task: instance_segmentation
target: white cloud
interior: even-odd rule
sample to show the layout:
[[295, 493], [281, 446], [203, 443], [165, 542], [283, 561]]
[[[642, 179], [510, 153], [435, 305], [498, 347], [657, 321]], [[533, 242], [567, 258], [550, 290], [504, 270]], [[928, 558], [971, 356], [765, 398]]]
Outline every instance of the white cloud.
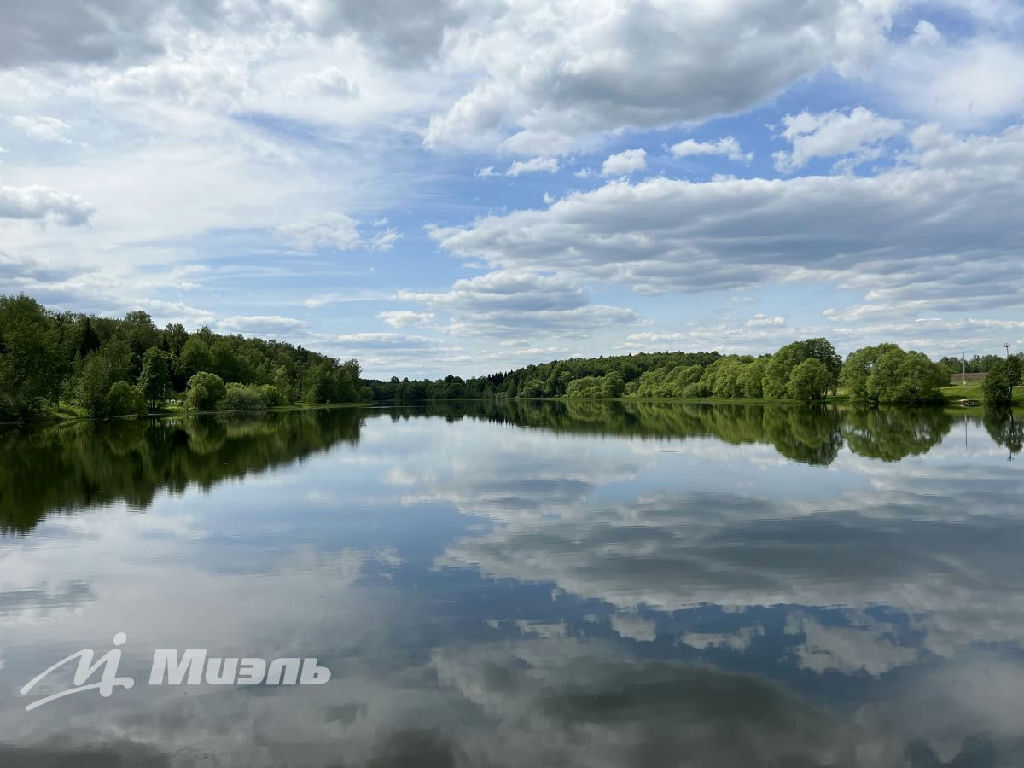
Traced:
[[368, 244], [371, 249], [378, 251], [388, 251], [392, 249], [394, 245], [402, 236], [399, 232], [391, 228], [374, 234], [369, 240]]
[[311, 92], [320, 97], [324, 96], [345, 99], [352, 99], [359, 95], [358, 86], [351, 82], [338, 67], [329, 67], [317, 72], [307, 72], [300, 75], [297, 79], [296, 84], [299, 89]]
[[272, 336], [276, 334], [292, 332], [306, 328], [307, 323], [295, 318], [272, 315], [253, 315], [251, 316], [233, 316], [222, 319], [216, 324], [219, 330], [230, 333], [238, 333], [262, 336]]
[[425, 142], [428, 147], [497, 147], [528, 154], [562, 154], [587, 142], [594, 134], [628, 127], [647, 128], [671, 125], [740, 111], [763, 101], [800, 78], [826, 68], [849, 71], [881, 48], [895, 2], [847, 0], [794, 6], [783, 0], [638, 5], [608, 0], [598, 13], [591, 4], [511, 3], [500, 16], [489, 19], [484, 31], [452, 36], [453, 56], [473, 70], [483, 73], [450, 108], [432, 115]]
[[787, 115], [782, 119], [785, 127], [781, 135], [792, 143], [792, 152], [777, 152], [773, 154], [776, 169], [791, 172], [800, 168], [815, 157], [835, 157], [859, 153], [878, 146], [880, 142], [902, 133], [904, 129], [901, 122], [876, 115], [864, 107], [856, 107], [846, 114], [838, 110], [820, 114], [804, 112], [797, 115]]
[[974, 128], [991, 125], [1001, 120], [1018, 118], [1024, 110], [1024, 48], [1021, 44], [1020, 31], [1023, 21], [1020, 6], [986, 10], [975, 4], [970, 10], [979, 15], [977, 21], [990, 12], [995, 16], [986, 23], [979, 23], [979, 31], [976, 35], [943, 37], [933, 24], [925, 20], [919, 22], [906, 45], [888, 47], [875, 63], [868, 79], [881, 95], [888, 96], [906, 112], [940, 120], [953, 127]]
[[497, 271], [488, 274], [456, 281], [446, 293], [399, 292], [399, 299], [421, 302], [452, 315], [451, 332], [464, 334], [502, 336], [526, 332], [583, 337], [596, 328], [632, 324], [641, 318], [631, 309], [591, 304], [586, 292], [571, 280], [559, 275], [546, 276], [528, 272]]
[[738, 140], [732, 136], [726, 136], [714, 142], [699, 142], [692, 139], [687, 139], [672, 146], [670, 152], [677, 157], [682, 157], [696, 155], [723, 155], [734, 161], [750, 162], [753, 158], [753, 152], [744, 153]]
[[376, 317], [397, 330], [408, 327], [418, 327], [426, 325], [433, 321], [435, 316], [432, 312], [419, 312], [408, 310], [388, 310], [377, 313]]
[[[1019, 3], [997, 0], [942, 1], [966, 21], [961, 29], [932, 7], [886, 0], [831, 0], [794, 7], [784, 0], [677, 3], [598, 0], [597, 4], [386, 0], [369, 9], [330, 0], [277, 0], [257, 4], [96, 0], [85, 5], [46, 1], [6, 9], [0, 38], [0, 140], [5, 145], [0, 210], [8, 282], [63, 307], [112, 310], [155, 299], [203, 308], [215, 290], [219, 315], [247, 316], [265, 296], [269, 315], [303, 303], [320, 307], [369, 296], [365, 282], [343, 295], [330, 280], [362, 280], [319, 251], [392, 248], [401, 235], [370, 222], [387, 215], [401, 222], [410, 253], [419, 246], [419, 225], [434, 221], [473, 233], [444, 238], [445, 249], [495, 271], [558, 274], [582, 289], [606, 278], [648, 292], [754, 285], [760, 280], [816, 280], [861, 292], [867, 304], [917, 308], [930, 316], [948, 305], [952, 274], [964, 274], [972, 313], [988, 291], [994, 312], [1020, 301], [1010, 232], [990, 211], [1018, 204], [1004, 136], [960, 141], [950, 128], [990, 131], [1019, 119], [1023, 94]], [[588, 165], [593, 187], [610, 139], [651, 147], [664, 140], [644, 130], [672, 126], [689, 130], [720, 115], [743, 115], [729, 127], [752, 148], [765, 121], [783, 124], [774, 104], [805, 104], [809, 116], [839, 105], [848, 124], [860, 113], [841, 101], [824, 104], [817, 87], [774, 101], [793, 83], [816, 75], [834, 78], [836, 100], [857, 93], [880, 114], [905, 119], [908, 128], [925, 116], [941, 125], [915, 131], [911, 153], [885, 158], [866, 183], [811, 180], [794, 185], [716, 177], [706, 186], [661, 183], [602, 187], [587, 197], [570, 194], [564, 173], [548, 179], [550, 209], [531, 222], [506, 184], [480, 183], [470, 195], [451, 180], [480, 168], [480, 176]], [[620, 342], [614, 318], [634, 323], [639, 313], [621, 307], [597, 308], [583, 307], [530, 311], [490, 309], [491, 328], [533, 329], [551, 311], [553, 328], [606, 329], [592, 351]], [[873, 154], [904, 145], [902, 135], [856, 141], [827, 125], [794, 136], [785, 160], [795, 166], [844, 144], [833, 170], [849, 171]], [[324, 269], [294, 282], [277, 280], [287, 266], [266, 264], [282, 241], [312, 254], [302, 262]], [[222, 260], [264, 262], [234, 266], [267, 282], [229, 284], [219, 270], [184, 274], [181, 265]], [[712, 151], [732, 160], [746, 160], [745, 149], [714, 133], [714, 140], [679, 142], [675, 154]], [[376, 292], [388, 298], [409, 281], [391, 257], [377, 260]], [[454, 264], [428, 248], [412, 270], [419, 286], [423, 269], [451, 283]], [[484, 237], [495, 219], [511, 227], [508, 245]], [[471, 319], [466, 309], [456, 309], [448, 341]], [[977, 153], [1004, 154], [1001, 163], [980, 159], [991, 179], [973, 167]], [[979, 210], [989, 229], [954, 227]], [[835, 225], [834, 231], [799, 213], [802, 203]], [[563, 341], [539, 339], [530, 348], [550, 349]], [[468, 148], [491, 154], [440, 153]], [[785, 308], [759, 303], [770, 316]], [[746, 315], [728, 320], [744, 329]]]
[[66, 136], [69, 126], [58, 118], [43, 116], [31, 116], [17, 115], [9, 119], [11, 124], [20, 129], [29, 137], [37, 140], [64, 143], [70, 143], [70, 139]]
[[546, 208], [484, 217], [467, 226], [434, 229], [432, 235], [448, 252], [507, 270], [556, 270], [575, 281], [612, 280], [644, 292], [695, 291], [753, 285], [763, 280], [823, 280], [864, 291], [870, 302], [928, 300], [934, 308], [1019, 307], [1024, 299], [1019, 270], [1022, 234], [1019, 221], [1002, 213], [1024, 207], [1024, 191], [1017, 172], [1024, 160], [1024, 127], [1015, 126], [998, 136], [955, 136], [932, 129], [915, 131], [912, 150], [897, 165], [872, 177], [801, 177], [783, 180], [725, 178], [699, 183], [663, 177], [632, 184], [614, 180], [595, 190], [568, 195]]
[[585, 291], [578, 285], [562, 276], [542, 276], [527, 272], [513, 272], [499, 271], [476, 277], [457, 280], [446, 293], [419, 293], [404, 291], [399, 294], [399, 298], [426, 302], [440, 307], [477, 313], [483, 313], [499, 310], [530, 311], [575, 309], [588, 303], [589, 299]]
[[335, 292], [311, 295], [300, 302], [306, 308], [317, 308], [345, 303], [372, 301], [384, 301], [393, 298], [393, 293], [380, 293], [360, 291], [355, 291], [348, 293]]
[[426, 349], [436, 348], [438, 344], [435, 340], [419, 335], [408, 335], [393, 333], [377, 333], [369, 332], [365, 333], [344, 334], [331, 336], [327, 341], [335, 348], [345, 350], [350, 354], [357, 355], [361, 352], [369, 352], [380, 351], [400, 353], [410, 351], [416, 351], [421, 352]]
[[52, 219], [68, 226], [79, 226], [85, 224], [94, 213], [94, 207], [76, 195], [39, 185], [24, 187], [0, 186], [0, 219]]
[[785, 318], [781, 316], [768, 316], [759, 313], [754, 315], [755, 316], [746, 322], [747, 327], [781, 327], [785, 325]]
[[553, 157], [535, 157], [524, 161], [514, 161], [510, 166], [506, 173], [507, 176], [515, 177], [525, 173], [534, 173], [541, 172], [552, 173], [557, 172], [559, 168], [559, 164], [557, 159]]
[[345, 214], [333, 213], [277, 227], [275, 233], [282, 241], [300, 250], [311, 251], [322, 248], [333, 248], [344, 251], [353, 249], [362, 244], [356, 221]]
[[601, 175], [606, 176], [625, 176], [646, 168], [646, 151], [641, 148], [637, 148], [610, 155], [602, 164]]
[[931, 22], [921, 19], [916, 25], [910, 39], [911, 44], [916, 45], [932, 45], [942, 42], [942, 37], [938, 30]]

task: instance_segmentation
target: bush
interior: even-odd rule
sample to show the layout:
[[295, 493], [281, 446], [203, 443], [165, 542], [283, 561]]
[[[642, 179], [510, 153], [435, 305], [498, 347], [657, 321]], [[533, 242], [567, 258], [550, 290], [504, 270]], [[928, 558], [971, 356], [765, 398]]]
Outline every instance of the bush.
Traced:
[[146, 399], [140, 388], [131, 385], [124, 381], [118, 381], [111, 385], [106, 400], [105, 413], [109, 416], [145, 416], [148, 412]]
[[245, 385], [235, 382], [227, 383], [225, 393], [218, 403], [218, 408], [224, 410], [252, 411], [265, 409], [267, 406], [257, 387], [250, 385]]
[[200, 371], [189, 378], [185, 402], [185, 407], [190, 410], [209, 410], [216, 407], [226, 393], [226, 387], [221, 377], [204, 371]]
[[286, 399], [280, 390], [275, 385], [263, 385], [258, 388], [258, 393], [260, 398], [263, 402], [265, 407], [278, 407], [286, 404]]

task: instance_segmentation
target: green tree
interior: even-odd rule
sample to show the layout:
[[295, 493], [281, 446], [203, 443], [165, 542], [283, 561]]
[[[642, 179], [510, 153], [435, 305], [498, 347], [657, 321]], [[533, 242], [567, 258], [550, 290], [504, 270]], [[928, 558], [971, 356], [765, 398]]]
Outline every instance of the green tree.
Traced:
[[808, 401], [824, 400], [829, 390], [834, 384], [835, 379], [825, 364], [816, 358], [808, 358], [799, 364], [793, 371], [789, 378], [787, 386], [787, 393], [788, 397], [795, 400]]
[[141, 371], [143, 355], [148, 348], [156, 346], [160, 343], [160, 335], [147, 312], [142, 311], [134, 311], [126, 314], [118, 328], [118, 336], [126, 342], [131, 355], [130, 360], [131, 372], [135, 377]]
[[151, 408], [155, 408], [164, 401], [170, 382], [170, 354], [156, 347], [151, 347], [143, 354], [142, 369], [138, 381], [138, 385]]
[[1009, 357], [1005, 362], [1012, 397], [1012, 388], [1019, 386], [1024, 378], [1024, 359], [1017, 355]]
[[168, 323], [163, 332], [163, 338], [167, 345], [167, 349], [173, 358], [180, 354], [189, 336], [184, 327], [181, 323]]
[[840, 384], [850, 395], [855, 401], [871, 401], [868, 384], [875, 365], [879, 357], [888, 351], [901, 349], [896, 345], [892, 344], [884, 344], [875, 346], [867, 346], [849, 354], [840, 374]]
[[60, 365], [58, 344], [46, 312], [35, 300], [23, 295], [15, 297], [0, 296], [0, 416], [18, 418], [28, 417], [38, 413], [59, 390], [60, 381], [57, 375]]
[[745, 366], [739, 377], [739, 383], [742, 389], [742, 396], [746, 398], [758, 399], [763, 397], [763, 387], [762, 383], [767, 365], [767, 358], [763, 358], [756, 359]]
[[762, 380], [763, 397], [770, 399], [781, 399], [789, 396], [789, 379], [798, 366], [807, 359], [817, 359], [828, 372], [830, 379], [828, 388], [834, 390], [838, 383], [841, 367], [841, 361], [830, 342], [822, 337], [793, 342], [779, 349], [766, 363], [764, 376]]
[[176, 362], [176, 372], [186, 383], [192, 375], [202, 371], [209, 371], [213, 364], [213, 358], [209, 346], [198, 334], [189, 337], [183, 346]]
[[118, 381], [125, 381], [130, 377], [131, 355], [129, 348], [123, 340], [116, 339], [91, 354], [85, 359], [76, 389], [79, 402], [92, 417], [104, 417], [110, 415], [108, 398], [112, 385]]
[[982, 386], [987, 404], [1006, 404], [1011, 402], [1013, 384], [1011, 367], [1000, 358], [992, 362], [986, 375], [982, 382]]
[[601, 384], [602, 398], [616, 398], [621, 397], [625, 388], [625, 382], [622, 376], [617, 372], [612, 372], [603, 377]]
[[876, 405], [882, 403], [899, 403], [910, 404], [936, 401], [941, 400], [940, 388], [949, 382], [948, 370], [942, 364], [934, 363], [923, 353], [904, 350], [892, 343], [863, 348], [849, 355], [842, 371], [840, 382], [854, 400]]
[[190, 410], [213, 410], [226, 394], [226, 387], [224, 382], [217, 374], [201, 371], [191, 376], [188, 383], [186, 394], [185, 407]]

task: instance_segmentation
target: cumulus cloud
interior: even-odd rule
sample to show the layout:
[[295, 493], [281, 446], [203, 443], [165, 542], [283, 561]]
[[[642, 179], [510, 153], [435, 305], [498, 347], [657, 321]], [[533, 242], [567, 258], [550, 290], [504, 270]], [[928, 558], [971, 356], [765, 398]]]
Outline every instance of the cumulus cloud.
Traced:
[[975, 128], [1020, 115], [1024, 104], [1024, 51], [1020, 41], [1020, 31], [1024, 22], [1020, 7], [998, 3], [972, 3], [969, 9], [978, 23], [979, 34], [943, 36], [933, 24], [926, 20], [919, 20], [906, 45], [888, 47], [875, 63], [870, 78], [871, 84], [909, 112], [962, 128]]
[[300, 250], [311, 251], [322, 248], [333, 248], [341, 251], [354, 249], [361, 244], [361, 238], [356, 221], [345, 214], [336, 213], [322, 215], [302, 221], [282, 225], [276, 228], [275, 233], [282, 241]]
[[[488, 25], [486, 35], [467, 39], [466, 59], [485, 73], [446, 111], [432, 116], [425, 141], [428, 147], [489, 145], [529, 154], [564, 154], [593, 133], [630, 127], [651, 128], [735, 112], [757, 104], [797, 79], [824, 68], [849, 69], [871, 54], [883, 41], [894, 3], [847, 0], [794, 7], [780, 0], [756, 3], [745, 0], [729, 0], [712, 4], [643, 5], [609, 2], [605, 13], [596, 13], [589, 5], [524, 3], [511, 5]], [[744, 35], [741, 30], [756, 28], [758, 35]]]
[[848, 113], [837, 111], [819, 114], [804, 112], [797, 115], [786, 115], [783, 119], [784, 129], [781, 135], [792, 143], [792, 152], [777, 152], [772, 155], [776, 169], [782, 171], [796, 171], [815, 157], [834, 157], [860, 153], [863, 159], [877, 157], [880, 142], [903, 132], [903, 124], [899, 121], [881, 117], [863, 107], [856, 107]]
[[646, 151], [641, 148], [637, 148], [610, 155], [602, 164], [601, 171], [602, 176], [625, 176], [646, 168]]
[[[54, 301], [122, 308], [113, 287], [140, 303], [169, 288], [145, 277], [171, 262], [190, 263], [230, 241], [255, 258], [287, 245], [308, 252], [362, 248], [386, 252], [427, 222], [444, 222], [443, 248], [497, 271], [557, 273], [581, 287], [608, 279], [644, 292], [717, 290], [769, 281], [815, 280], [860, 292], [866, 302], [933, 314], [950, 308], [954, 274], [965, 289], [961, 311], [1020, 306], [1012, 222], [994, 220], [998, 206], [1017, 206], [1005, 135], [964, 139], [950, 130], [994, 131], [1018, 119], [1024, 95], [1020, 8], [1005, 0], [956, 3], [962, 29], [930, 6], [885, 0], [832, 0], [793, 7], [782, 0], [674, 4], [603, 0], [598, 4], [386, 0], [371, 7], [346, 0], [275, 0], [265, 3], [99, 0], [85, 4], [42, 1], [11, 6], [0, 29], [0, 139], [7, 147], [0, 199], [5, 251], [77, 274], [56, 284], [15, 272], [17, 285]], [[849, 172], [876, 154], [884, 157], [865, 184], [814, 179], [795, 184], [716, 177], [705, 186], [676, 183], [606, 184], [587, 196], [570, 194], [564, 173], [549, 179], [544, 211], [509, 211], [508, 184], [478, 183], [473, 198], [449, 209], [450, 172], [497, 176], [550, 172], [569, 165], [596, 187], [610, 139], [652, 147], [665, 140], [644, 131], [681, 126], [671, 153], [745, 162], [766, 121], [776, 123], [780, 167], [797, 172], [826, 157], [836, 172]], [[634, 323], [637, 311], [590, 306], [492, 316], [504, 335], [536, 327], [549, 311], [554, 328], [605, 328], [608, 347], [617, 322]], [[818, 88], [775, 102], [792, 84], [823, 73], [840, 81], [838, 99], [854, 90], [875, 111], [822, 101]], [[680, 140], [719, 115], [742, 115], [708, 141]], [[363, 224], [394, 211], [416, 219], [405, 233]], [[909, 153], [896, 151], [923, 115], [943, 125], [913, 131]], [[808, 105], [784, 123], [775, 103]], [[222, 303], [259, 287], [219, 287]], [[472, 325], [465, 310], [456, 310], [452, 334]], [[291, 302], [336, 288], [302, 286]], [[450, 267], [444, 254], [428, 253], [429, 269]], [[220, 304], [221, 314], [245, 316], [250, 308]], [[613, 178], [637, 170], [636, 164], [606, 168]], [[70, 233], [44, 222], [92, 225]], [[65, 142], [53, 163], [44, 142]], [[538, 338], [529, 348], [551, 349], [562, 342]], [[189, 280], [188, 292], [214, 275]], [[506, 245], [495, 221], [510, 227]], [[410, 142], [438, 153], [409, 152]], [[186, 307], [206, 299], [183, 296]], [[379, 291], [392, 297], [400, 282]]]
[[727, 136], [713, 142], [701, 142], [691, 139], [676, 143], [669, 149], [675, 157], [683, 157], [697, 155], [722, 155], [731, 160], [749, 162], [753, 159], [753, 152], [744, 153], [739, 141], [734, 136]]
[[79, 226], [85, 224], [94, 213], [94, 208], [77, 195], [38, 185], [24, 187], [0, 186], [0, 219], [50, 219], [69, 226]]
[[375, 234], [369, 238], [368, 243], [369, 247], [373, 250], [380, 251], [390, 251], [394, 246], [397, 241], [401, 239], [402, 235], [396, 230], [392, 228], [388, 228]]
[[576, 280], [613, 280], [644, 292], [687, 291], [752, 285], [762, 280], [826, 280], [862, 290], [871, 301], [929, 300], [934, 308], [1019, 306], [1024, 289], [1019, 278], [1021, 223], [1001, 213], [1024, 206], [1024, 191], [1015, 172], [1024, 160], [1024, 128], [1015, 125], [998, 136], [955, 136], [930, 127], [912, 134], [912, 149], [898, 165], [871, 177], [799, 177], [785, 180], [718, 178], [702, 183], [657, 177], [634, 184], [615, 180], [593, 191], [570, 194], [542, 210], [525, 210], [482, 218], [467, 226], [433, 229], [432, 235], [446, 251], [506, 270], [556, 270]]
[[[523, 161], [514, 161], [506, 172], [507, 176], [515, 177], [525, 173], [534, 173], [541, 172], [552, 173], [557, 172], [559, 168], [559, 164], [557, 159], [553, 157], [536, 157]], [[486, 174], [481, 173], [481, 175], [490, 175]]]

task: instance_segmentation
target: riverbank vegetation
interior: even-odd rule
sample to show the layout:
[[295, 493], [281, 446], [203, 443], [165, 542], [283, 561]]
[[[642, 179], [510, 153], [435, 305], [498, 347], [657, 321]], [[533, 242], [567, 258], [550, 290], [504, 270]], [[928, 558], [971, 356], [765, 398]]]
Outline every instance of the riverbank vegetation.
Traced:
[[136, 311], [117, 319], [67, 312], [49, 312], [33, 299], [22, 296], [0, 296], [0, 420], [22, 420], [42, 416], [65, 417], [69, 415], [104, 417], [142, 414], [165, 408], [199, 410], [256, 410], [296, 403], [323, 404], [368, 401], [372, 392], [361, 384], [359, 363], [353, 359], [345, 362], [283, 342], [218, 334], [205, 327], [191, 333], [178, 323], [158, 329], [146, 312]]
[[[857, 349], [843, 361], [827, 338], [816, 338], [792, 342], [771, 354], [758, 356], [671, 352], [563, 360], [465, 380], [453, 375], [437, 381], [392, 380], [368, 382], [377, 401], [402, 403], [461, 398], [564, 398], [570, 400], [615, 399], [761, 400], [815, 402], [836, 398], [864, 405], [940, 403], [952, 399], [951, 393], [942, 389], [950, 385], [952, 357], [935, 364], [923, 353], [905, 350], [894, 344], [883, 344]], [[984, 379], [999, 382], [1002, 389], [982, 392], [983, 383], [977, 383], [978, 398], [997, 403], [1007, 403], [1013, 388], [1021, 383], [1019, 354], [1007, 361], [991, 356], [974, 358], [969, 367], [984, 367], [989, 373]]]
[[[797, 340], [765, 356], [723, 355], [717, 352], [663, 352], [562, 360], [469, 379], [452, 375], [436, 380], [361, 381], [358, 361], [343, 362], [284, 342], [217, 334], [206, 327], [189, 333], [180, 323], [158, 329], [144, 311], [131, 312], [120, 319], [48, 311], [29, 296], [0, 297], [0, 420], [21, 420], [37, 417], [108, 417], [178, 410], [259, 410], [301, 404], [351, 403], [369, 401], [404, 403], [457, 399], [500, 398], [761, 400], [815, 403], [834, 397], [865, 405], [939, 403], [957, 396], [949, 386], [956, 358], [933, 363], [926, 355], [890, 344], [863, 347], [842, 359], [827, 338]], [[1024, 372], [1024, 358], [974, 357], [966, 366], [983, 379], [968, 384], [977, 395], [958, 396], [996, 405], [1011, 404]]]

